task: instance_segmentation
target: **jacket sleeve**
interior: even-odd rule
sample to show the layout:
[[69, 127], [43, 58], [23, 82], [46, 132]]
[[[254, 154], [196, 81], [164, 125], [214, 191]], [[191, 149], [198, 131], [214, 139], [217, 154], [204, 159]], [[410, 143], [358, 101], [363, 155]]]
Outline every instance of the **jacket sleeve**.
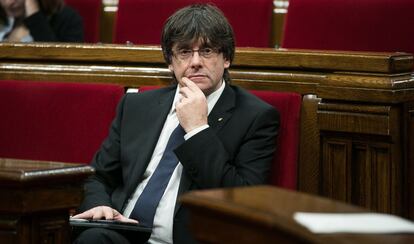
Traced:
[[236, 132], [243, 134], [241, 143], [237, 147], [234, 154], [227, 151], [220, 137], [210, 128], [204, 130], [192, 137], [179, 147], [175, 151], [187, 175], [197, 184], [197, 188], [203, 189], [205, 188], [230, 187], [260, 184], [266, 183], [270, 170], [272, 160], [276, 145], [275, 141], [279, 126], [279, 113], [272, 108], [269, 108], [257, 114], [257, 115], [246, 130]]

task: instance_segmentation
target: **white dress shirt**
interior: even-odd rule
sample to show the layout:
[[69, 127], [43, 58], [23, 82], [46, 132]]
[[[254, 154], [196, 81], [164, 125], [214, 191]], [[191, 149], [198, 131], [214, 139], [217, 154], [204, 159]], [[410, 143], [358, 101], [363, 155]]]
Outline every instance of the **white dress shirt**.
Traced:
[[[158, 206], [154, 217], [153, 228], [149, 243], [172, 243], [172, 235], [174, 211], [183, 167], [180, 162], [178, 163], [172, 175]], [[155, 148], [149, 164], [143, 176], [144, 180], [138, 185], [133, 195], [131, 196], [123, 213], [124, 216], [130, 216], [131, 213], [136, 203], [161, 159], [172, 131], [177, 127], [179, 122], [175, 110], [175, 104], [178, 100], [180, 95], [177, 88], [172, 106], [166, 120]], [[221, 87], [207, 97], [208, 112], [209, 114], [223, 92], [226, 83], [223, 80]], [[209, 127], [208, 125], [203, 125], [191, 131], [184, 136], [185, 140], [190, 138], [199, 132]]]

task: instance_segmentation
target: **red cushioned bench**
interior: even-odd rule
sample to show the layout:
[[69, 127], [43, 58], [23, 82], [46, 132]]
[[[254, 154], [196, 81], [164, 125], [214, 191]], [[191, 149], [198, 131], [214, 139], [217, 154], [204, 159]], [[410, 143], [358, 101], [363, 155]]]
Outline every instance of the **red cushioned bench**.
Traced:
[[115, 23], [115, 31], [114, 42], [123, 44], [127, 42], [131, 42], [135, 44], [141, 44], [160, 45], [161, 33], [163, 25], [167, 18], [177, 10], [188, 5], [201, 2], [212, 3], [222, 10], [232, 25], [235, 33], [236, 41], [236, 46], [251, 47], [270, 47], [270, 42], [273, 6], [273, 0], [228, 0], [224, 1], [214, 0], [201, 0], [197, 1], [191, 0], [176, 0], [172, 1], [162, 0], [119, 0], [117, 16]]
[[106, 84], [68, 83], [25, 81], [15, 81], [1, 80], [0, 85], [0, 158], [11, 158], [54, 161], [84, 163], [89, 163], [109, 131], [109, 126], [115, 114], [116, 107], [124, 92], [124, 88], [118, 85]]
[[414, 20], [413, 16], [414, 10], [414, 1], [410, 0], [334, 0], [290, 0], [284, 28], [282, 48], [289, 48], [331, 50], [364, 51], [396, 51], [414, 53]]
[[65, 0], [66, 4], [71, 7], [78, 11], [79, 15], [83, 18], [84, 34], [84, 38], [85, 42], [90, 43], [96, 43], [100, 41], [100, 23], [102, 7], [102, 0]]

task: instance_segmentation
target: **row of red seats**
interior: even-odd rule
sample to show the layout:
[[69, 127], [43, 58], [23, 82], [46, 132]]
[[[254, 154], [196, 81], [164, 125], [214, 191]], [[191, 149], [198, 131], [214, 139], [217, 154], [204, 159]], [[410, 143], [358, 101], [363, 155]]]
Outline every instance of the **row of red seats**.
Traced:
[[[414, 11], [414, 1], [409, 0], [290, 0], [283, 35], [282, 47], [288, 48], [332, 50], [374, 51], [400, 51], [414, 53], [414, 19], [411, 15]], [[273, 0], [229, 0], [225, 1], [211, 0], [119, 0], [115, 29], [114, 42], [119, 43], [131, 42], [135, 44], [159, 44], [160, 32], [165, 19], [177, 9], [194, 2], [213, 2], [225, 13], [235, 30], [237, 46], [268, 47], [270, 43], [271, 23], [273, 4]], [[87, 42], [99, 42], [99, 22], [102, 5], [102, 0], [66, 0], [67, 4], [77, 9], [84, 18], [85, 26], [85, 38]]]
[[281, 47], [288, 48], [332, 50], [363, 51], [387, 51], [394, 52], [398, 51], [403, 52], [414, 53], [414, 19], [411, 14], [414, 13], [414, 0], [290, 0], [285, 22], [284, 37]]
[[[123, 44], [129, 42], [136, 44], [146, 44], [159, 45], [160, 41], [162, 27], [167, 18], [177, 10], [192, 3], [199, 3], [203, 2], [216, 4], [225, 14], [234, 29], [237, 46], [265, 47], [269, 47], [270, 43], [271, 23], [272, 18], [273, 0], [234, 0], [230, 1], [210, 0], [176, 0], [172, 1], [168, 0], [119, 0], [117, 14], [115, 22], [114, 43], [118, 43]], [[66, 4], [78, 10], [84, 21], [85, 37], [85, 41], [94, 43], [98, 42], [100, 33], [99, 24], [101, 18], [102, 0], [66, 0]]]
[[79, 13], [83, 20], [84, 30], [84, 38], [85, 42], [92, 43], [96, 43], [100, 41], [100, 24], [102, 9], [102, 0], [64, 0], [67, 5], [75, 9]]
[[[115, 115], [116, 106], [125, 91], [121, 85], [108, 84], [65, 83], [59, 82], [31, 81], [1, 80], [0, 85], [0, 113], [3, 117], [0, 121], [0, 158], [12, 158], [68, 162], [89, 163], [104, 139], [108, 134], [110, 124]], [[296, 171], [298, 155], [299, 127], [299, 119], [301, 103], [301, 98], [300, 94], [271, 91], [251, 91], [256, 95], [279, 110], [281, 117], [280, 133], [277, 141], [278, 147], [274, 160], [271, 180], [272, 184], [294, 189], [296, 188]], [[140, 92], [144, 90], [153, 89], [144, 87]]]

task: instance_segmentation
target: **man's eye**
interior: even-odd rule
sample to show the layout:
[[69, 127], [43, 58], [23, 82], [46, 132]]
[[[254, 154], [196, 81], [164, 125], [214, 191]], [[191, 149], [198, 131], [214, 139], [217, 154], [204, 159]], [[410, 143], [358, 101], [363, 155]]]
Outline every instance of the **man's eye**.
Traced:
[[200, 51], [205, 55], [210, 55], [214, 52], [213, 49], [209, 48], [205, 48]]
[[191, 54], [193, 52], [190, 50], [180, 50], [179, 53], [181, 55], [186, 56]]

